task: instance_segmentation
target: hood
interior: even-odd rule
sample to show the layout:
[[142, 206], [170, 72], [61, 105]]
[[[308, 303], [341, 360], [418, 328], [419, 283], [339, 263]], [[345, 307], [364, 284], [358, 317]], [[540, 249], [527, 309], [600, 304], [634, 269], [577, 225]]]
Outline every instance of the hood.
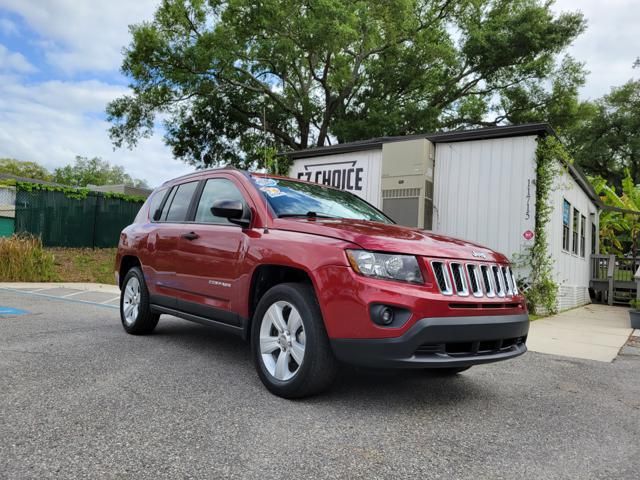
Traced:
[[502, 263], [509, 262], [505, 256], [492, 250], [474, 243], [410, 227], [349, 219], [299, 218], [274, 219], [273, 228], [331, 237], [354, 243], [367, 250], [411, 254], [422, 256], [459, 259], [464, 260], [497, 262]]

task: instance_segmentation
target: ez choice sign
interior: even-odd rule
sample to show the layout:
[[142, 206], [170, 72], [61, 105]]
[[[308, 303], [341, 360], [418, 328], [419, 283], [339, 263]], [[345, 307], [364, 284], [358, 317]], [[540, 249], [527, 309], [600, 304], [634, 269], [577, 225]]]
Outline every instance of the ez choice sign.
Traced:
[[317, 164], [305, 164], [295, 173], [298, 179], [304, 180], [330, 186], [344, 190], [355, 192], [362, 191], [364, 184], [364, 168], [357, 165], [357, 161], [345, 161]]

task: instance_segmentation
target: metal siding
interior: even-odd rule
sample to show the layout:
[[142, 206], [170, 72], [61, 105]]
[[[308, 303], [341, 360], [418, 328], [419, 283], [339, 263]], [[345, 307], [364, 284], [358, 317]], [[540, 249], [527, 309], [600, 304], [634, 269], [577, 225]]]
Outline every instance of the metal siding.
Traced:
[[[597, 213], [596, 207], [591, 200], [568, 173], [563, 172], [556, 180], [552, 197], [554, 209], [549, 230], [549, 250], [552, 254], [555, 265], [554, 271], [555, 281], [559, 284], [558, 307], [562, 309], [572, 308], [589, 302], [588, 287], [589, 287], [590, 269], [591, 222], [596, 223], [596, 231], [598, 231], [598, 219], [597, 214], [591, 217], [590, 213]], [[587, 219], [587, 223], [585, 231], [585, 258], [562, 250], [562, 204], [565, 197], [572, 207], [576, 207]]]
[[434, 231], [444, 234], [473, 241], [496, 250], [510, 257], [521, 251], [524, 246], [533, 242], [524, 240], [524, 231], [534, 229], [535, 207], [535, 194], [532, 189], [530, 201], [530, 219], [525, 218], [527, 199], [527, 181], [535, 179], [535, 162], [536, 136], [436, 144], [434, 210]]

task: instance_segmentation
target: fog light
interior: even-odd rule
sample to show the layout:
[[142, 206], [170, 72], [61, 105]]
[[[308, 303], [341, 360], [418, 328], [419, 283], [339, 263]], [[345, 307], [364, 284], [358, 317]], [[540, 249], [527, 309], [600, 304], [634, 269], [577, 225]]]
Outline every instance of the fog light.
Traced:
[[387, 325], [391, 324], [393, 322], [393, 318], [394, 316], [393, 312], [390, 308], [386, 307], [382, 310], [381, 315], [381, 320], [382, 324]]
[[369, 307], [370, 317], [373, 323], [383, 327], [398, 328], [405, 324], [411, 316], [411, 312], [407, 309], [401, 307], [382, 304], [371, 304]]

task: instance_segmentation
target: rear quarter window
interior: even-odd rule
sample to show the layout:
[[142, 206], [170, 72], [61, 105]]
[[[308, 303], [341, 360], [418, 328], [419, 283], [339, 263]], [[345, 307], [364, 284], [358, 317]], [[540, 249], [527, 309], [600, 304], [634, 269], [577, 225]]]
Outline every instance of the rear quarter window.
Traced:
[[[162, 202], [167, 193], [167, 188], [162, 188], [152, 193], [151, 197], [148, 200], [148, 219], [155, 220], [154, 216], [159, 209], [162, 205]], [[136, 219], [141, 221], [142, 219]]]

